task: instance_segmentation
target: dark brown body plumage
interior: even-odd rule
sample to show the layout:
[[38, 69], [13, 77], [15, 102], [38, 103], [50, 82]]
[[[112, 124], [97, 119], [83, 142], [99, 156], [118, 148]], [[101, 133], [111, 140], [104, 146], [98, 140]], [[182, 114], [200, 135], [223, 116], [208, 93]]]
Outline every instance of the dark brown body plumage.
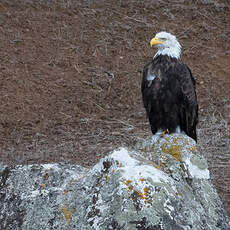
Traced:
[[142, 87], [141, 87], [144, 106], [151, 126], [152, 133], [155, 134], [158, 130], [167, 131], [170, 133], [174, 133], [178, 127], [197, 142], [196, 127], [198, 120], [198, 109], [197, 98], [195, 88], [195, 80], [192, 75], [190, 70], [184, 63], [177, 59], [170, 57], [167, 55], [159, 55], [153, 59], [151, 63], [147, 64], [144, 68], [143, 72]]

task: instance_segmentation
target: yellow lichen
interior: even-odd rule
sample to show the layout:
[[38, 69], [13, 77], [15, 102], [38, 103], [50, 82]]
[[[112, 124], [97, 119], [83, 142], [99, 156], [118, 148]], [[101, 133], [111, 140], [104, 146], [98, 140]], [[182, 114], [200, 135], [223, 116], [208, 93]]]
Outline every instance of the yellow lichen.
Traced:
[[105, 175], [105, 178], [108, 183], [110, 177], [107, 175]]
[[164, 139], [168, 142], [170, 142], [168, 137], [167, 137]]
[[71, 220], [72, 212], [70, 211], [66, 208], [62, 208], [62, 211], [66, 220], [69, 222]]
[[169, 155], [170, 153], [177, 161], [181, 161], [182, 160], [181, 155], [180, 147], [177, 145], [171, 145], [168, 150], [169, 151]]
[[177, 142], [177, 138], [174, 138], [173, 141], [174, 144], [179, 144]]
[[165, 147], [167, 147], [167, 143], [163, 143], [161, 147], [162, 152], [166, 153], [167, 152], [167, 148]]
[[131, 180], [128, 180], [124, 181], [124, 183], [128, 186], [132, 181]]
[[133, 186], [131, 185], [130, 184], [128, 188], [131, 192], [133, 190]]
[[45, 189], [46, 185], [44, 184], [40, 184], [41, 188], [41, 189]]
[[140, 178], [140, 181], [143, 182], [146, 180], [144, 178]]
[[146, 199], [145, 198], [142, 192], [138, 192], [138, 196], [142, 199]]
[[149, 190], [146, 186], [144, 189], [144, 194], [147, 198], [149, 191]]
[[191, 149], [194, 153], [197, 149], [195, 144]]
[[163, 143], [161, 147], [162, 151], [162, 152], [167, 153], [173, 156], [177, 161], [181, 161], [182, 160], [181, 155], [181, 151], [179, 145], [172, 145], [168, 147], [166, 143], [164, 143], [164, 145]]
[[158, 169], [162, 168], [161, 167], [160, 165], [155, 164], [154, 167]]

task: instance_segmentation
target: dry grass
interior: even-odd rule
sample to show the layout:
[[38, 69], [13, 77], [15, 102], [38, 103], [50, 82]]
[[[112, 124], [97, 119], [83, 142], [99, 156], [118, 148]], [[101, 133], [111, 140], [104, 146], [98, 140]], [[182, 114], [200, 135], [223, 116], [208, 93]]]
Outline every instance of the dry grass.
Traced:
[[[218, 191], [222, 198], [225, 202], [225, 207], [229, 212], [230, 202], [230, 171], [229, 167], [230, 163], [230, 130], [229, 119], [224, 118], [222, 113], [215, 107], [211, 106], [209, 111], [206, 115], [201, 117], [199, 126], [202, 128], [198, 129], [199, 144], [199, 148], [208, 161], [209, 167], [211, 173], [212, 179]], [[228, 114], [230, 114], [229, 107], [228, 109]]]

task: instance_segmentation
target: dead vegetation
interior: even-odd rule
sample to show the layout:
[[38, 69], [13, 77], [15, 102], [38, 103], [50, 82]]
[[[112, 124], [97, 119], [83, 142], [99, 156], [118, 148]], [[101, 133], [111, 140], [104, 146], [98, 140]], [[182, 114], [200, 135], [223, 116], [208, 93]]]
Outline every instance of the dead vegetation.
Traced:
[[22, 164], [61, 161], [82, 164], [89, 167], [114, 148], [123, 145], [131, 145], [150, 134], [150, 130], [141, 101], [140, 85], [143, 66], [151, 59], [154, 51], [149, 48], [149, 41], [157, 31], [166, 30], [177, 35], [183, 46], [183, 59], [190, 67], [197, 81], [197, 90], [200, 107], [200, 122], [198, 132], [200, 150], [208, 159], [214, 182], [223, 198], [226, 208], [230, 208], [230, 171], [229, 167], [230, 127], [230, 51], [230, 8], [228, 0], [176, 1], [138, 1], [134, 0], [114, 1], [30, 0], [2, 0], [0, 4], [0, 79], [0, 137], [1, 161], [14, 164], [18, 163]]

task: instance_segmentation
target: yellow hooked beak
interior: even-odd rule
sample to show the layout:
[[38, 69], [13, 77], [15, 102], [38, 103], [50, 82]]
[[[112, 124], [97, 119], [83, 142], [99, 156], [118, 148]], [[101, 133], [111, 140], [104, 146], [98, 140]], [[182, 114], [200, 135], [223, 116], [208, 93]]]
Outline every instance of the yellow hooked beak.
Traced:
[[163, 44], [163, 40], [162, 42], [159, 38], [155, 37], [150, 41], [150, 45], [152, 48], [153, 45], [162, 44]]

